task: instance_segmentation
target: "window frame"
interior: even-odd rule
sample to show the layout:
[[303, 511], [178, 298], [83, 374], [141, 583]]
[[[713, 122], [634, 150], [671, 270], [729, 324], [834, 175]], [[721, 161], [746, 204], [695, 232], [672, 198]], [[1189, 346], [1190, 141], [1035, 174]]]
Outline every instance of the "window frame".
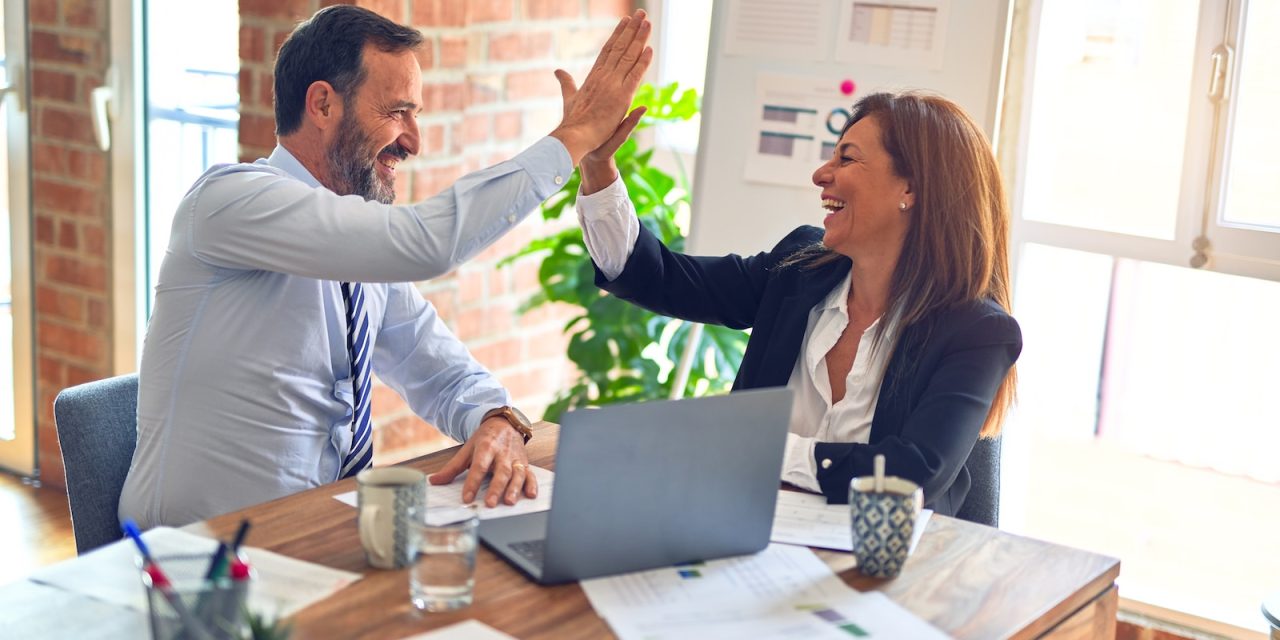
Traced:
[[37, 477], [39, 469], [36, 443], [34, 342], [33, 251], [31, 184], [29, 72], [27, 3], [20, 0], [4, 0], [4, 52], [11, 90], [2, 97], [9, 107], [5, 110], [8, 148], [0, 151], [8, 154], [11, 295], [12, 335], [3, 337], [12, 341], [14, 439], [0, 443], [0, 467], [27, 477]]

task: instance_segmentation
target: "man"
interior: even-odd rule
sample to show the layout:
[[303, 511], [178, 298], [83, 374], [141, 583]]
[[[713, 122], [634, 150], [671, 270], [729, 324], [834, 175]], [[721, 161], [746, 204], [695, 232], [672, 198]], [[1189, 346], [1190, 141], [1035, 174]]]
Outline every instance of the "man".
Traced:
[[463, 499], [474, 500], [484, 478], [492, 475], [485, 502], [491, 505], [537, 495], [524, 448], [528, 427], [505, 391], [468, 353], [409, 282], [443, 275], [493, 242], [559, 188], [585, 154], [633, 128], [641, 113], [626, 111], [653, 53], [645, 44], [651, 27], [642, 11], [620, 22], [579, 90], [566, 72], [557, 70], [564, 101], [563, 121], [551, 134], [511, 160], [464, 177], [446, 191], [418, 205], [392, 206], [397, 165], [421, 145], [416, 118], [423, 89], [416, 54], [422, 34], [363, 9], [339, 4], [322, 10], [296, 28], [278, 53], [275, 70], [276, 150], [256, 163], [215, 167], [198, 179], [179, 206], [156, 289], [156, 304], [144, 345], [140, 377], [137, 447], [121, 498], [119, 515], [147, 526], [180, 525], [354, 475], [371, 464], [370, 373], [372, 369], [419, 414], [465, 445], [431, 482], [445, 484], [467, 469]]

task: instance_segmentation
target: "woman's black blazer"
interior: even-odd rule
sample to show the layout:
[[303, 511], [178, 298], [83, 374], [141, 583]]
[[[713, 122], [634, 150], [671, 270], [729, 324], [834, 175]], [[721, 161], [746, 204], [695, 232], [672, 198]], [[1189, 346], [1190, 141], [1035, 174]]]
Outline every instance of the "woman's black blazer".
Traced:
[[[817, 480], [829, 503], [846, 503], [850, 478], [872, 474], [874, 455], [885, 454], [887, 474], [908, 478], [923, 487], [926, 507], [944, 515], [956, 515], [970, 488], [970, 474], [964, 465], [976, 441], [998, 387], [1021, 352], [1022, 341], [1018, 323], [993, 301], [977, 301], [939, 312], [901, 330], [880, 388], [868, 444], [818, 443], [815, 447]], [[809, 226], [797, 227], [770, 251], [751, 256], [697, 257], [671, 252], [641, 224], [638, 241], [620, 276], [609, 282], [597, 268], [595, 282], [601, 289], [657, 313], [703, 323], [742, 329], [753, 329], [733, 389], [786, 386], [800, 352], [809, 313], [847, 274], [851, 263], [845, 258], [814, 268], [776, 266], [781, 260], [821, 239], [823, 230]]]

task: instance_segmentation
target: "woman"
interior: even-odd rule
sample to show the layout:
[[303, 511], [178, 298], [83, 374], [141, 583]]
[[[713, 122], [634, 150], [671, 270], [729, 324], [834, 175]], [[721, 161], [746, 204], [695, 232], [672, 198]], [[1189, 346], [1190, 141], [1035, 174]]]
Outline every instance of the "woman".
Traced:
[[770, 251], [753, 256], [695, 257], [671, 252], [639, 225], [606, 145], [585, 160], [578, 208], [601, 288], [652, 311], [693, 321], [753, 329], [734, 389], [787, 385], [795, 393], [782, 480], [824, 494], [830, 502], [846, 502], [850, 478], [871, 474], [874, 455], [885, 454], [887, 472], [922, 485], [927, 509], [954, 516], [964, 503], [971, 480], [965, 464], [979, 436], [995, 437], [1012, 398], [1022, 334], [1009, 312], [1009, 213], [997, 164], [982, 131], [956, 104], [934, 95], [878, 93], [859, 100], [831, 158], [812, 174], [825, 214], [822, 228], [798, 227]]

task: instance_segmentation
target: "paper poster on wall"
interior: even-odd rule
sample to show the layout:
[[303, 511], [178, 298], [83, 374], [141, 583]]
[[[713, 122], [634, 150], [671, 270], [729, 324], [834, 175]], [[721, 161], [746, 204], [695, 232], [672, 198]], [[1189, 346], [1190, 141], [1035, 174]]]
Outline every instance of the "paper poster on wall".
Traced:
[[938, 69], [942, 68], [950, 0], [840, 0], [840, 15], [837, 25], [834, 57], [837, 61], [900, 68], [925, 69]]
[[728, 3], [729, 19], [724, 51], [727, 55], [750, 56], [766, 59], [787, 59], [825, 61], [829, 59], [831, 36], [830, 26], [834, 17], [833, 4], [828, 0], [791, 0], [787, 2], [772, 0], [735, 0]]
[[841, 92], [842, 79], [759, 73], [757, 77], [754, 129], [748, 134], [754, 137], [745, 163], [744, 176], [745, 180], [803, 188], [810, 188], [813, 171], [831, 156], [843, 127], [850, 116], [849, 107], [855, 99]]

